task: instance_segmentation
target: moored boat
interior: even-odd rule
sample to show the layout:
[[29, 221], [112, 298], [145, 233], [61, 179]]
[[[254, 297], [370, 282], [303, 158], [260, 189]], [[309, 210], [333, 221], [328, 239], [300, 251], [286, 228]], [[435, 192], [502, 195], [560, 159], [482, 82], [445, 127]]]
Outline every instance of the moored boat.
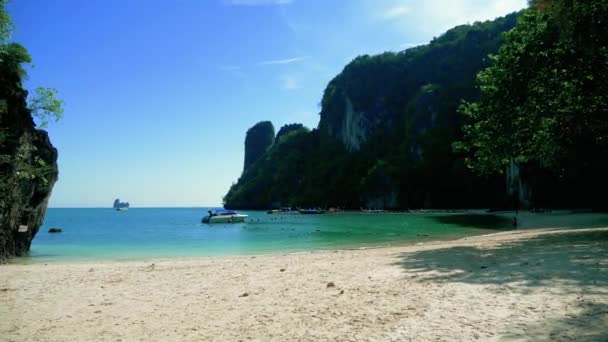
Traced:
[[235, 211], [221, 209], [223, 210], [209, 210], [208, 213], [210, 214], [202, 218], [202, 223], [235, 223], [244, 222], [248, 215], [240, 214]]
[[324, 210], [320, 209], [301, 209], [299, 210], [300, 214], [312, 215], [319, 214], [324, 214], [325, 212]]
[[365, 209], [361, 208], [361, 211], [365, 213], [375, 213], [373, 214], [383, 213], [386, 211], [382, 209]]
[[298, 212], [298, 211], [293, 209], [290, 207], [283, 207], [279, 209], [272, 209], [267, 211], [267, 214], [297, 214]]

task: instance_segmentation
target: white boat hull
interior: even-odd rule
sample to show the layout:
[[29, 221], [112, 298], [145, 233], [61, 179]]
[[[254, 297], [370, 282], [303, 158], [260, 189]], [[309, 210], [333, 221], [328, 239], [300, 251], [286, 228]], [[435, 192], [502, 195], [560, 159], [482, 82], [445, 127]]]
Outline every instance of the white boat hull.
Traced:
[[248, 215], [238, 214], [234, 214], [236, 215], [220, 215], [210, 216], [212, 217], [207, 216], [203, 218], [203, 223], [237, 223], [244, 222]]

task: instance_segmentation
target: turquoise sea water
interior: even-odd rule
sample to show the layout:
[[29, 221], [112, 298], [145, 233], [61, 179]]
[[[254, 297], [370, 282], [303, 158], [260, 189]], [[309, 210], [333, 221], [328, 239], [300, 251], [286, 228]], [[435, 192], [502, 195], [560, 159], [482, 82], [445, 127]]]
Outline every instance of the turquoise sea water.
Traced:
[[[263, 212], [242, 212], [250, 215], [245, 223], [204, 225], [200, 222], [206, 211], [202, 208], [133, 208], [125, 212], [118, 212], [112, 209], [57, 209], [48, 209], [46, 220], [32, 243], [30, 257], [20, 258], [16, 262], [46, 262], [56, 260], [94, 260], [183, 257], [304, 251], [323, 249], [350, 248], [403, 244], [456, 238], [490, 233], [511, 228], [509, 217], [454, 214], [379, 214], [345, 213], [329, 215], [269, 215]], [[531, 216], [521, 219], [524, 226], [572, 226], [568, 221], [576, 221], [582, 226], [608, 226], [608, 216], [590, 216], [581, 223], [581, 218], [572, 219], [572, 215], [551, 214], [543, 216]], [[48, 228], [59, 227], [64, 231], [59, 234], [48, 234]]]

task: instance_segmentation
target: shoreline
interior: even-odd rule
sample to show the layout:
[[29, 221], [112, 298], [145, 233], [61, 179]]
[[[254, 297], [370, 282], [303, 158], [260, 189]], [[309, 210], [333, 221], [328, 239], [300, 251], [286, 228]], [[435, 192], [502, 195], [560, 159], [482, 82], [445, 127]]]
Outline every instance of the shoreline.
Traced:
[[608, 232], [607, 228], [594, 228], [519, 230], [404, 246], [275, 254], [66, 263], [9, 264], [0, 266], [0, 335], [11, 341], [91, 340], [261, 340], [470, 340], [558, 340], [569, 339], [590, 341], [606, 339], [608, 322]]
[[273, 252], [263, 253], [240, 253], [220, 255], [196, 255], [190, 256], [156, 257], [112, 258], [88, 259], [56, 259], [24, 260], [24, 258], [39, 258], [37, 257], [21, 257], [9, 259], [8, 261], [0, 264], [0, 268], [7, 265], [22, 266], [48, 264], [59, 265], [86, 264], [121, 263], [141, 262], [145, 263], [150, 262], [169, 262], [192, 261], [203, 259], [212, 259], [260, 257], [287, 256], [291, 255], [333, 253], [341, 251], [356, 251], [369, 250], [402, 248], [422, 246], [440, 246], [478, 238], [501, 236], [515, 236], [519, 234], [531, 232], [536, 232], [540, 234], [563, 231], [583, 231], [599, 229], [608, 229], [608, 227], [584, 228], [563, 227], [561, 228], [533, 228], [517, 229], [497, 230], [497, 232], [463, 237], [430, 240], [424, 241], [396, 241], [389, 244], [381, 245], [372, 245], [368, 246], [321, 249], [315, 249], [296, 251], [277, 250]]

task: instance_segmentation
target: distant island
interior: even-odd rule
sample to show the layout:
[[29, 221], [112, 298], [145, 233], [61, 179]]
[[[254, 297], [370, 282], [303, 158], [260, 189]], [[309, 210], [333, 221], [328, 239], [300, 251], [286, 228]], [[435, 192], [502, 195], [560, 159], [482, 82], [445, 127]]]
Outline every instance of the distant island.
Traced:
[[117, 210], [128, 210], [130, 206], [129, 202], [120, 202], [120, 198], [116, 198], [113, 204], [113, 208]]

